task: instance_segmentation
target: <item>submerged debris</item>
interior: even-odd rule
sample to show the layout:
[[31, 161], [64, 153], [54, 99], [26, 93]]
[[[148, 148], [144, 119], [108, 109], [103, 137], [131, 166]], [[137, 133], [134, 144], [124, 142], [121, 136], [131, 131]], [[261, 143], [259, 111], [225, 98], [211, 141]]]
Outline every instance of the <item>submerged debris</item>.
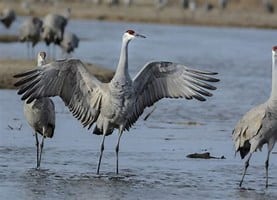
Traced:
[[190, 158], [194, 158], [207, 159], [227, 159], [223, 156], [219, 157], [210, 156], [210, 152], [207, 152], [203, 153], [195, 153], [187, 155], [186, 157]]

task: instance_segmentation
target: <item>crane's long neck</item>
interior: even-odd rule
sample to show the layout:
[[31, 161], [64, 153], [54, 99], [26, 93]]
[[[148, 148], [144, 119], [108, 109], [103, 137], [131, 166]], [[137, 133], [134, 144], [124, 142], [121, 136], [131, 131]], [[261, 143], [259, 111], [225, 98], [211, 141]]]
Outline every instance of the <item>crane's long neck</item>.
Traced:
[[272, 53], [272, 86], [270, 99], [276, 108], [277, 110], [277, 55], [274, 54], [276, 53]]
[[116, 80], [121, 80], [126, 81], [126, 79], [130, 80], [130, 76], [128, 70], [128, 46], [129, 40], [123, 38], [121, 50], [121, 52], [118, 65], [113, 79]]

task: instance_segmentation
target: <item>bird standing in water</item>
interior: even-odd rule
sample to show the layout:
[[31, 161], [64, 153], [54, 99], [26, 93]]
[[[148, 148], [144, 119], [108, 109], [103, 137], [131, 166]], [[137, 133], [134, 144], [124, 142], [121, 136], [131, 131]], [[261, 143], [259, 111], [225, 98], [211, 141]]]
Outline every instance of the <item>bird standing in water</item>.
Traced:
[[[44, 97], [42, 98], [36, 99], [33, 101], [29, 103], [28, 104], [26, 99], [24, 102], [24, 114], [26, 118], [28, 123], [32, 128], [34, 130], [35, 140], [36, 138], [37, 156], [37, 168], [40, 168], [41, 158], [43, 148], [44, 144], [44, 138], [49, 137], [47, 138], [52, 138], [54, 134], [55, 126], [55, 109], [53, 101], [49, 98], [48, 97]], [[46, 53], [44, 52], [40, 52], [37, 57], [38, 67], [43, 65], [47, 63], [45, 63]], [[39, 143], [38, 134], [38, 133], [42, 135], [41, 143]]]
[[119, 130], [119, 134], [116, 146], [116, 173], [118, 173], [118, 157], [120, 141], [123, 131], [129, 130], [143, 112], [145, 108], [153, 105], [154, 103], [163, 98], [177, 98], [196, 99], [202, 101], [206, 101], [205, 96], [213, 96], [208, 90], [214, 90], [217, 88], [207, 83], [220, 81], [212, 76], [218, 73], [196, 70], [192, 69], [181, 64], [163, 61], [156, 61], [145, 64], [135, 77], [131, 78], [128, 70], [129, 66], [128, 59], [128, 45], [130, 41], [136, 38], [144, 38], [146, 37], [132, 30], [128, 30], [123, 34], [121, 52], [117, 68], [114, 76], [109, 83], [104, 83], [97, 80], [95, 76], [91, 75], [80, 60], [76, 59], [66, 60], [53, 62], [30, 71], [16, 75], [22, 79], [14, 85], [20, 87], [17, 94], [23, 94], [22, 99], [31, 102], [37, 98], [52, 96], [60, 96], [72, 113], [84, 126], [89, 128], [96, 122], [93, 133], [98, 135], [102, 135], [102, 141], [100, 147], [100, 153], [97, 170], [97, 175], [99, 173], [104, 147], [105, 136], [111, 135], [115, 128]]
[[237, 124], [233, 132], [233, 140], [235, 144], [235, 150], [240, 153], [242, 160], [248, 153], [249, 155], [246, 161], [243, 173], [242, 178], [239, 184], [241, 188], [252, 154], [258, 149], [261, 150], [264, 144], [267, 144], [268, 148], [267, 157], [265, 162], [266, 176], [266, 189], [268, 186], [268, 172], [269, 160], [270, 154], [274, 146], [277, 139], [277, 67], [276, 63], [277, 59], [277, 46], [272, 48], [272, 84], [271, 95], [267, 101], [253, 108], [244, 115]]

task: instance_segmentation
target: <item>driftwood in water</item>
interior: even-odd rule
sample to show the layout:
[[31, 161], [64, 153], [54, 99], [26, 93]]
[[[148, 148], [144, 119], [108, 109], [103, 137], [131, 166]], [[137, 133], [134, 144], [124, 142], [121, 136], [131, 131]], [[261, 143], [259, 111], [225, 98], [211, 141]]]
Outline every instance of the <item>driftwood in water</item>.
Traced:
[[210, 156], [210, 152], [206, 152], [204, 153], [195, 153], [187, 155], [186, 157], [190, 158], [194, 158], [207, 159], [225, 159], [225, 158], [224, 156], [218, 157]]

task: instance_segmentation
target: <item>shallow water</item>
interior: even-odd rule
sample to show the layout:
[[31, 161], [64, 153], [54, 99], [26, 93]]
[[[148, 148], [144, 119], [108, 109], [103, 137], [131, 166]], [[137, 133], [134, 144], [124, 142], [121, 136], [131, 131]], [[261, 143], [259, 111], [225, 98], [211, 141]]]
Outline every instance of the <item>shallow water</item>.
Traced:
[[[75, 31], [83, 40], [73, 56], [89, 62], [98, 63], [113, 69], [116, 65], [120, 48], [122, 31], [131, 28], [147, 36], [147, 39], [135, 40], [129, 46], [129, 67], [133, 76], [148, 60], [168, 60], [183, 63], [196, 68], [217, 71], [221, 80], [213, 97], [204, 102], [181, 100], [162, 100], [156, 104], [157, 108], [147, 121], [143, 121], [143, 117], [152, 109], [148, 109], [129, 132], [123, 135], [120, 152], [120, 174], [115, 176], [115, 155], [114, 150], [117, 134], [107, 137], [100, 177], [95, 174], [101, 137], [93, 135], [79, 124], [71, 115], [60, 100], [55, 98], [57, 116], [55, 137], [45, 141], [45, 145], [41, 170], [34, 169], [35, 165], [36, 153], [32, 131], [25, 121], [22, 110], [22, 103], [14, 90], [0, 90], [0, 131], [0, 199], [177, 199], [277, 199], [276, 153], [271, 155], [269, 189], [265, 190], [264, 167], [266, 151], [256, 153], [253, 157], [242, 190], [238, 186], [244, 164], [238, 156], [234, 158], [234, 150], [231, 135], [232, 130], [239, 118], [251, 107], [264, 101], [270, 93], [271, 75], [271, 48], [276, 42], [276, 32], [272, 30], [227, 28], [216, 28], [144, 24], [114, 23], [91, 21], [71, 21], [68, 28]], [[25, 58], [27, 54], [25, 44], [14, 43], [10, 44], [0, 44], [0, 58]], [[215, 159], [207, 160], [186, 158], [186, 154], [210, 151], [213, 156], [223, 156], [227, 159]], [[0, 32], [16, 33], [17, 24], [10, 31], [0, 28]], [[35, 50], [47, 49], [44, 45], [40, 44]]]

